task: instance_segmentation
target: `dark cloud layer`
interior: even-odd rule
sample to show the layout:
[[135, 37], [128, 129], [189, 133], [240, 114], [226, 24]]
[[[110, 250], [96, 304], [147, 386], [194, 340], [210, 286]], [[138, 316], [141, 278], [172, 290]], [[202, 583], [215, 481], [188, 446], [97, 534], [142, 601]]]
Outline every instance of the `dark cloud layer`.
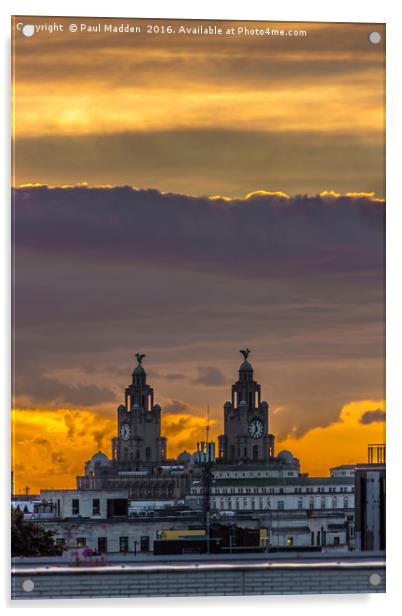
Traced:
[[188, 410], [188, 408], [187, 404], [178, 400], [172, 400], [171, 402], [165, 405], [164, 406], [164, 411], [170, 413], [170, 414], [177, 413], [183, 413], [183, 412]]
[[[72, 384], [48, 377], [37, 370], [29, 368], [29, 361], [26, 368], [22, 374], [18, 370], [15, 375], [15, 386], [19, 396], [28, 396], [31, 402], [38, 405], [69, 406], [84, 407], [98, 405], [102, 403], [110, 403], [116, 399], [115, 393], [110, 389], [92, 384], [86, 384], [80, 383]], [[67, 415], [65, 418], [66, 425], [72, 430], [73, 426], [71, 418]]]
[[365, 197], [312, 197], [302, 196], [286, 199], [273, 195], [229, 202], [171, 194], [162, 194], [154, 190], [134, 190], [128, 187], [107, 189], [95, 188], [50, 189], [43, 187], [14, 190], [15, 239], [17, 248], [55, 255], [68, 254], [75, 258], [114, 261], [178, 264], [256, 277], [324, 271], [328, 274], [341, 272], [381, 270], [384, 254], [383, 234], [385, 207]]
[[364, 412], [360, 419], [360, 423], [365, 425], [370, 424], [376, 422], [384, 422], [386, 417], [386, 412], [381, 409], [374, 409], [376, 410], [372, 410]]
[[193, 381], [194, 384], [199, 384], [209, 386], [220, 386], [225, 384], [228, 382], [227, 380], [219, 368], [211, 366], [198, 366], [198, 375]]

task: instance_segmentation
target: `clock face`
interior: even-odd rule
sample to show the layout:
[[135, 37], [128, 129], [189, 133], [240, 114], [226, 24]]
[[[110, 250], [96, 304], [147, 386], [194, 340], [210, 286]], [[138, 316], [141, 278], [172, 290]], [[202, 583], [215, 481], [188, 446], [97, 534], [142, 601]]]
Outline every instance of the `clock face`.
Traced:
[[251, 437], [255, 439], [258, 439], [262, 437], [264, 433], [264, 427], [262, 422], [258, 419], [253, 419], [249, 424], [249, 430], [248, 430]]
[[129, 424], [125, 423], [123, 423], [121, 427], [121, 428], [120, 432], [122, 440], [126, 441], [127, 440], [130, 438], [130, 434], [131, 432]]

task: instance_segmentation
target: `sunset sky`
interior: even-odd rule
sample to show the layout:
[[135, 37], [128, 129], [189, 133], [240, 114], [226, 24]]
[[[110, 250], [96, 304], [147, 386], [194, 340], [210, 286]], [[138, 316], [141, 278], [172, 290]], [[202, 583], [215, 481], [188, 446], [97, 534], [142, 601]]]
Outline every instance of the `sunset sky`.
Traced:
[[[337, 464], [365, 461], [368, 442], [384, 442], [384, 44], [372, 45], [367, 40], [372, 24], [285, 24], [274, 26], [308, 31], [306, 38], [229, 37], [141, 34], [37, 33], [31, 38], [14, 34], [14, 141], [15, 301], [14, 446], [16, 488], [72, 487], [86, 460], [99, 449], [111, 454], [110, 439], [116, 432], [115, 412], [133, 368], [135, 351], [146, 353], [145, 368], [163, 411], [163, 432], [168, 438], [168, 455], [195, 449], [196, 441], [204, 439], [206, 406], [211, 405], [211, 433], [215, 437], [222, 432], [223, 407], [240, 364], [239, 348], [250, 347], [255, 374], [270, 405], [270, 431], [277, 435], [277, 449], [288, 448], [301, 459], [302, 469], [318, 476]], [[98, 19], [57, 18], [57, 23], [100, 23]], [[43, 24], [46, 18], [17, 18], [15, 22]], [[143, 26], [162, 21], [130, 20]], [[383, 26], [375, 24], [375, 29], [385, 35]]]

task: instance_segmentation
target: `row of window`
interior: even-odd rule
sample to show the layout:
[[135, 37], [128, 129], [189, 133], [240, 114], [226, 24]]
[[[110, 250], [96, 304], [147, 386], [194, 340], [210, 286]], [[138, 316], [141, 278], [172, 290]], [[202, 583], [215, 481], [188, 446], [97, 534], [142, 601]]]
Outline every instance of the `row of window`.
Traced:
[[[236, 472], [232, 473], [216, 472], [214, 474], [214, 479], [227, 478], [245, 478], [266, 477], [270, 477], [270, 472], [263, 472], [257, 471], [259, 472]], [[286, 475], [289, 477], [297, 476], [297, 471], [287, 471]]]
[[[320, 494], [337, 493], [348, 493], [346, 492], [354, 493], [354, 487], [349, 488], [345, 487], [341, 487], [338, 492], [338, 488], [330, 488], [327, 490], [324, 488], [317, 488], [316, 492], [313, 488], [295, 488], [292, 492], [287, 489], [285, 493], [284, 488], [239, 488], [235, 487], [229, 488], [218, 488], [214, 487], [210, 490], [212, 494], [222, 495], [231, 494], [308, 494], [316, 493]], [[202, 488], [192, 488], [192, 494], [202, 494]]]
[[[92, 499], [92, 515], [99, 515], [101, 514], [100, 507], [100, 500], [99, 498], [96, 498]], [[71, 510], [72, 515], [80, 515], [80, 500], [78, 499], [72, 499]]]
[[[273, 506], [270, 499], [259, 499], [257, 500], [244, 498], [243, 500], [237, 499], [217, 500], [213, 497], [212, 502], [213, 508], [217, 509], [238, 510], [259, 509], [257, 510], [270, 509], [275, 509], [275, 503], [278, 510], [288, 509], [292, 509], [292, 507], [285, 507], [285, 501], [283, 500], [274, 501]], [[312, 498], [308, 499], [298, 499], [297, 504], [297, 509], [301, 510], [306, 509], [314, 509], [319, 508], [324, 509], [328, 508], [332, 509], [341, 508], [350, 508], [349, 500], [346, 496], [341, 501], [336, 496], [330, 499], [321, 498], [318, 503], [316, 499]]]
[[[149, 538], [148, 536], [142, 536], [139, 541], [134, 539], [133, 542], [134, 553], [138, 549], [142, 552], [149, 552], [150, 547]], [[97, 551], [99, 554], [108, 552], [108, 537], [98, 537], [97, 542]], [[119, 551], [124, 553], [129, 551], [129, 536], [121, 536], [119, 539]], [[76, 548], [85, 548], [87, 545], [87, 537], [76, 537]], [[63, 538], [56, 539], [56, 544], [60, 547], [65, 548], [65, 539]]]

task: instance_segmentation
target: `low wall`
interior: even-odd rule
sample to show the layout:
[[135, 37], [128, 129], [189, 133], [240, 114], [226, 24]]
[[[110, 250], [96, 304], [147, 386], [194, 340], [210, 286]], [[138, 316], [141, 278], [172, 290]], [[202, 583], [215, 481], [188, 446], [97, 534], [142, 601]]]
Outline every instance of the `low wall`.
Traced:
[[385, 562], [377, 560], [357, 562], [317, 561], [305, 563], [296, 562], [222, 563], [175, 564], [139, 565], [113, 565], [102, 567], [56, 567], [16, 568], [12, 574], [12, 599], [19, 599], [122, 597], [224, 595], [312, 594], [319, 593], [358, 593], [385, 592]]

